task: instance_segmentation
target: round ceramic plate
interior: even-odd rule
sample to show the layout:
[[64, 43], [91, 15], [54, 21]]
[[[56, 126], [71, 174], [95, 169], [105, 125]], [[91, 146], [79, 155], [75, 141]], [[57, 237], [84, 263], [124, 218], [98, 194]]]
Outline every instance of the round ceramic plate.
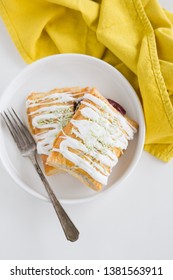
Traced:
[[[62, 54], [52, 56], [39, 60], [28, 66], [16, 77], [2, 95], [0, 102], [0, 111], [13, 107], [24, 121], [26, 123], [25, 101], [27, 96], [30, 92], [48, 91], [57, 87], [88, 86], [97, 88], [103, 96], [114, 100], [121, 104], [126, 110], [129, 117], [135, 120], [139, 123], [139, 131], [135, 136], [134, 140], [130, 141], [128, 148], [123, 156], [119, 160], [118, 164], [114, 168], [110, 176], [107, 186], [103, 188], [101, 192], [96, 192], [85, 186], [76, 179], [66, 173], [47, 177], [55, 193], [62, 203], [72, 203], [81, 202], [98, 196], [109, 190], [114, 188], [130, 174], [136, 165], [141, 155], [143, 149], [145, 130], [144, 119], [142, 109], [136, 93], [126, 79], [114, 68], [108, 64], [98, 59], [89, 56], [77, 54]], [[41, 181], [32, 164], [28, 159], [21, 156], [11, 136], [2, 120], [0, 121], [0, 156], [3, 164], [8, 172], [17, 183], [24, 189], [31, 194], [42, 199], [49, 200]]]

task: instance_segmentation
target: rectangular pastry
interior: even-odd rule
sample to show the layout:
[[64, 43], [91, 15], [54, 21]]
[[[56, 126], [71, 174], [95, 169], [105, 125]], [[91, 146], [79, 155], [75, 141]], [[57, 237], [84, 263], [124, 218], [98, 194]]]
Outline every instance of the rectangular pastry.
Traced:
[[135, 121], [131, 120], [124, 116], [118, 111], [99, 93], [97, 89], [93, 88], [91, 91], [85, 94], [78, 109], [67, 125], [62, 130], [54, 142], [52, 151], [47, 160], [48, 164], [56, 168], [61, 168], [79, 179], [85, 184], [95, 190], [100, 190], [102, 186], [107, 184], [109, 176], [113, 167], [117, 164], [119, 158], [127, 148], [129, 140], [133, 139], [134, 134], [137, 130], [137, 124]]
[[90, 89], [87, 88], [74, 87], [70, 88], [59, 88], [52, 90], [48, 92], [33, 92], [27, 97], [26, 106], [28, 121], [31, 132], [35, 139], [37, 143], [37, 151], [41, 156], [43, 163], [44, 168], [46, 175], [51, 175], [59, 172], [60, 170], [51, 166], [46, 163], [48, 156], [52, 148], [53, 142], [57, 135], [63, 127], [67, 124], [74, 114], [76, 109], [76, 105], [81, 99], [85, 93]]

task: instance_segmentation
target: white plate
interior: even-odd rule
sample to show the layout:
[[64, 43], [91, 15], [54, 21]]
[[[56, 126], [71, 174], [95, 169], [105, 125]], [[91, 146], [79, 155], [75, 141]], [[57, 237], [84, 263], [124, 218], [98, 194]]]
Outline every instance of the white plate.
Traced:
[[[0, 112], [12, 106], [17, 111], [21, 117], [26, 122], [25, 104], [26, 96], [32, 91], [48, 91], [56, 87], [86, 86], [95, 87], [107, 98], [110, 98], [120, 103], [126, 110], [128, 115], [139, 123], [139, 130], [133, 141], [131, 141], [125, 155], [120, 158], [118, 164], [115, 166], [109, 179], [108, 186], [104, 187], [102, 191], [96, 192], [83, 185], [76, 179], [66, 173], [49, 177], [48, 180], [56, 194], [62, 203], [74, 203], [84, 201], [97, 196], [115, 187], [126, 178], [134, 169], [141, 155], [144, 143], [145, 127], [143, 114], [141, 106], [136, 94], [131, 86], [123, 76], [114, 68], [108, 64], [98, 59], [89, 56], [77, 54], [62, 54], [48, 57], [35, 62], [27, 67], [16, 77], [3, 94], [0, 101]], [[3, 164], [8, 172], [17, 183], [24, 189], [31, 194], [41, 199], [48, 200], [48, 197], [41, 182], [30, 161], [26, 158], [22, 158], [16, 147], [14, 142], [2, 120], [0, 126], [0, 156]]]

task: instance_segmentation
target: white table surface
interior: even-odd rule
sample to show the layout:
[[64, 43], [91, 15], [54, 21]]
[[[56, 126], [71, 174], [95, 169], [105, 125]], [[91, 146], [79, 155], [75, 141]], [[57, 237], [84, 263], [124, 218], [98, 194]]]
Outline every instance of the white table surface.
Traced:
[[[80, 231], [80, 237], [77, 242], [71, 243], [66, 241], [61, 228], [51, 204], [35, 198], [27, 193], [14, 182], [0, 163], [0, 259], [75, 259], [173, 259], [173, 161], [165, 164], [144, 151], [140, 160], [135, 170], [127, 180], [111, 192], [87, 203], [74, 205], [64, 205], [65, 208]], [[0, 21], [0, 90], [1, 94], [12, 80], [26, 65], [18, 53], [1, 20]], [[168, 0], [159, 0], [163, 7], [173, 11], [173, 2]]]

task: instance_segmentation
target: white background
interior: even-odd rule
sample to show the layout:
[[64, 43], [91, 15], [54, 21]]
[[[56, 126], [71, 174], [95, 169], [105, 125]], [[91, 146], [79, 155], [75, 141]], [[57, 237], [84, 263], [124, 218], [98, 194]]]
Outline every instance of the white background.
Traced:
[[[65, 208], [80, 231], [80, 237], [78, 241], [74, 243], [66, 241], [61, 228], [51, 204], [37, 199], [33, 197], [18, 187], [9, 176], [0, 162], [0, 259], [173, 259], [173, 161], [165, 164], [144, 151], [135, 171], [127, 180], [113, 191], [97, 199], [84, 204], [70, 205], [65, 205]], [[3, 23], [0, 20], [0, 94], [12, 80], [26, 65], [20, 56], [9, 36]], [[163, 7], [173, 11], [173, 2], [164, 0], [160, 1]]]

